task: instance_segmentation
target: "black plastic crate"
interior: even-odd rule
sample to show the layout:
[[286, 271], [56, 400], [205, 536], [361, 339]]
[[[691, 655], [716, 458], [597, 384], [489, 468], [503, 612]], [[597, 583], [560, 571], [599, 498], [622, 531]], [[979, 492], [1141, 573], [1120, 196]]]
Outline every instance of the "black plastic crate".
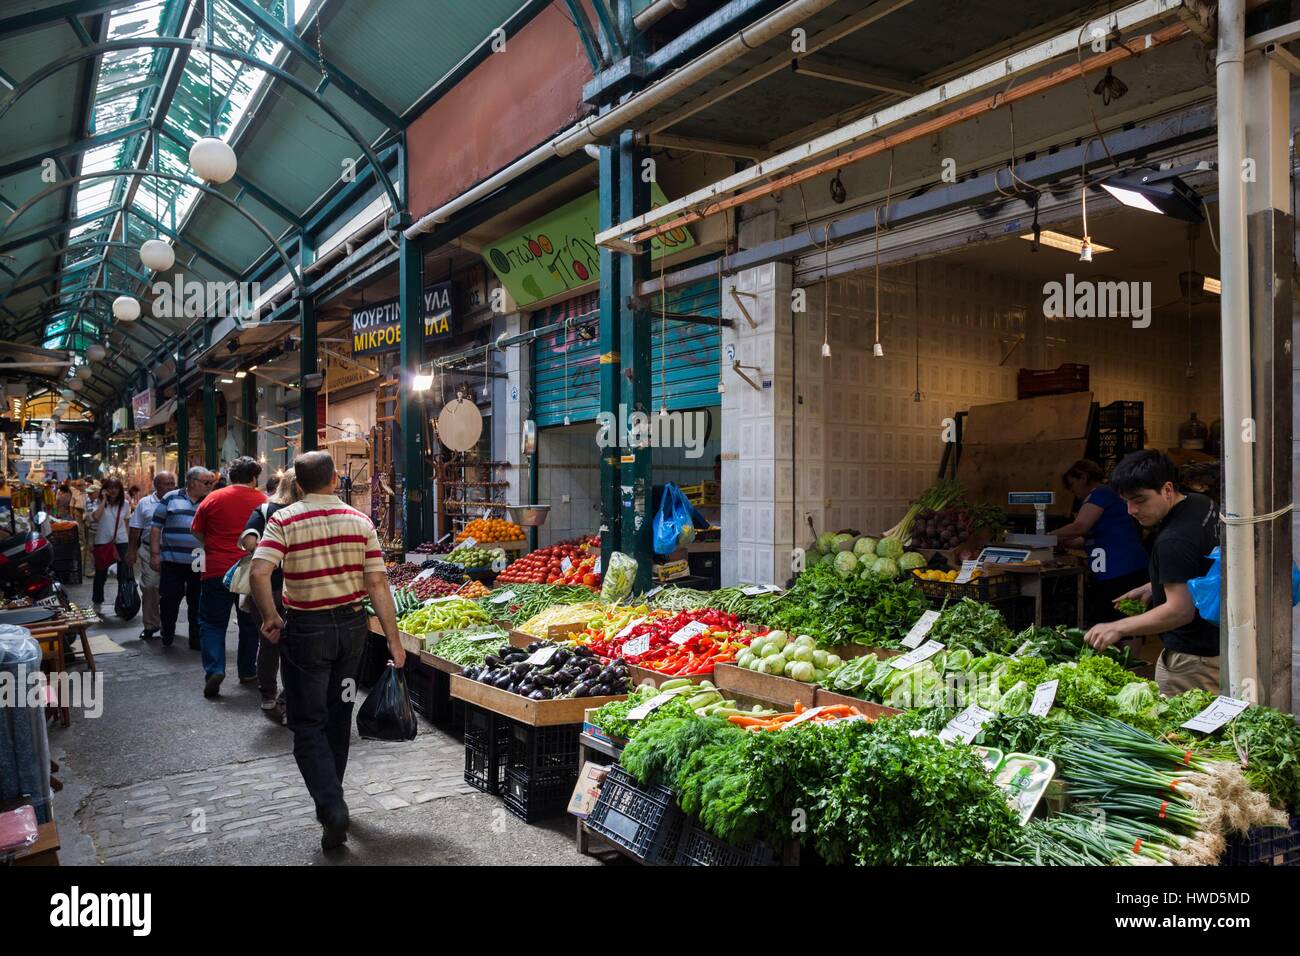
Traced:
[[775, 850], [760, 841], [751, 841], [742, 845], [733, 845], [725, 843], [694, 823], [688, 823], [683, 830], [678, 846], [675, 864], [679, 866], [779, 866], [781, 861]]
[[472, 786], [487, 793], [495, 794], [500, 792], [503, 784], [510, 744], [510, 721], [492, 712], [467, 704], [464, 708], [465, 781]]
[[1103, 459], [1120, 458], [1130, 453], [1141, 449], [1143, 442], [1141, 428], [1123, 428], [1121, 429], [1103, 429], [1099, 431], [1097, 442], [1098, 455]]
[[531, 823], [563, 815], [566, 811], [577, 780], [577, 771], [572, 769], [527, 770], [512, 766], [505, 771], [502, 793], [504, 803], [507, 810], [527, 823]]
[[452, 720], [452, 712], [450, 690], [450, 675], [443, 671], [434, 668], [431, 710], [429, 717], [432, 722], [441, 726], [448, 726]]
[[1234, 836], [1229, 841], [1221, 864], [1231, 866], [1300, 866], [1300, 817], [1291, 817], [1288, 827], [1252, 829], [1246, 837]]
[[420, 660], [417, 655], [408, 652], [405, 669], [408, 692], [413, 708], [427, 718], [432, 718], [436, 669]]
[[367, 633], [363, 646], [360, 661], [358, 666], [357, 683], [363, 687], [372, 686], [383, 672], [389, 660], [389, 656], [386, 639], [381, 635]]
[[1116, 401], [1101, 407], [1098, 411], [1097, 425], [1100, 429], [1133, 429], [1142, 430], [1144, 426], [1144, 401]]
[[663, 786], [640, 787], [619, 765], [613, 765], [606, 776], [597, 802], [586, 819], [587, 828], [623, 848], [640, 860], [650, 865], [666, 865], [672, 862], [684, 824], [684, 816], [677, 806], [673, 791]]
[[464, 737], [465, 716], [467, 709], [465, 703], [461, 699], [452, 697], [449, 701], [449, 712], [450, 716], [447, 729], [457, 737]]
[[510, 766], [527, 770], [550, 769], [576, 770], [578, 766], [578, 738], [582, 728], [582, 724], [574, 724], [536, 727], [509, 720], [510, 729]]

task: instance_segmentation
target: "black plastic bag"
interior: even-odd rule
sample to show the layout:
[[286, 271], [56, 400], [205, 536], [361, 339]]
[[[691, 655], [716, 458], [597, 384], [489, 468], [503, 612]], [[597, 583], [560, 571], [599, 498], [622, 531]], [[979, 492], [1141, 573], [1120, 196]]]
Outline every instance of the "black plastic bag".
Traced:
[[362, 738], [395, 741], [407, 741], [415, 739], [417, 732], [417, 723], [407, 690], [404, 673], [390, 662], [373, 686], [358, 712], [357, 719], [358, 732]]
[[139, 590], [128, 565], [124, 562], [119, 562], [117, 567], [118, 585], [117, 594], [114, 604], [115, 613], [122, 621], [130, 621], [141, 610], [141, 598]]

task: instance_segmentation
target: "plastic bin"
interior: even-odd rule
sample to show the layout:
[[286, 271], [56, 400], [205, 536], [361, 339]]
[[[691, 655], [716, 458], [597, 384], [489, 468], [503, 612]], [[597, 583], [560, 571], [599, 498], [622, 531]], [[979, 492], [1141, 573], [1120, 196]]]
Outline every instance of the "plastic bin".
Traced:
[[1097, 422], [1099, 429], [1136, 429], [1140, 431], [1144, 428], [1144, 401], [1115, 401], [1099, 408]]
[[427, 718], [432, 719], [436, 670], [419, 659], [418, 655], [408, 653], [405, 666], [407, 687], [413, 709]]
[[1025, 399], [1042, 396], [1085, 391], [1089, 391], [1089, 365], [1066, 363], [1054, 369], [1041, 370], [1021, 368], [1018, 373], [1018, 399]]
[[41, 678], [42, 651], [28, 629], [10, 625], [0, 625], [0, 668], [17, 691], [12, 706], [0, 707], [0, 804], [28, 802], [34, 807], [38, 823], [48, 823], [52, 818], [52, 792], [50, 786], [50, 759], [44, 706], [30, 707], [28, 688]]
[[503, 787], [503, 801], [507, 810], [528, 824], [562, 815], [566, 812], [577, 778], [577, 769], [549, 770], [527, 770], [513, 766], [505, 771]]
[[464, 718], [465, 767], [464, 776], [466, 783], [484, 792], [492, 794], [499, 793], [503, 784], [511, 738], [510, 721], [492, 712], [470, 705], [464, 705]]
[[685, 828], [680, 839], [675, 865], [684, 866], [780, 866], [780, 859], [775, 850], [761, 841], [753, 841], [737, 846], [726, 843], [713, 836], [697, 825], [690, 823]]
[[1229, 839], [1222, 863], [1229, 866], [1300, 866], [1300, 817], [1291, 817], [1289, 827], [1252, 829], [1246, 837], [1235, 836]]
[[509, 765], [531, 771], [542, 769], [571, 769], [576, 771], [578, 767], [578, 737], [582, 730], [582, 723], [550, 726], [533, 726], [507, 720], [510, 735], [509, 754]]
[[587, 828], [623, 848], [639, 860], [652, 865], [666, 865], [672, 862], [684, 824], [684, 816], [676, 804], [674, 792], [663, 786], [641, 787], [617, 764], [610, 768], [602, 787], [597, 802], [586, 819]]

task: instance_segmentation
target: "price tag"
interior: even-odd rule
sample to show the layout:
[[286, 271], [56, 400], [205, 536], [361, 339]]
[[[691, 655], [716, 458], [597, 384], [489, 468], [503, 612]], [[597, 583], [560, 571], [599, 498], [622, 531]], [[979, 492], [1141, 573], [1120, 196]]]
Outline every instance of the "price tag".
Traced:
[[664, 585], [658, 585], [644, 593], [642, 597], [647, 600], [653, 597], [663, 590]]
[[889, 666], [899, 669], [905, 669], [927, 660], [944, 649], [946, 645], [936, 641], [930, 641], [904, 655], [894, 657], [889, 659]]
[[926, 610], [912, 627], [902, 642], [903, 646], [912, 649], [917, 648], [925, 640], [926, 636], [939, 618], [940, 612], [933, 610]]
[[422, 606], [427, 606], [436, 603], [440, 603], [459, 599], [454, 595], [446, 595], [446, 596], [430, 598], [425, 600]]
[[545, 666], [550, 660], [553, 655], [560, 649], [559, 645], [553, 645], [548, 647], [542, 648], [532, 654], [525, 662], [531, 665]]
[[634, 619], [630, 622], [615, 635], [616, 640], [626, 638], [634, 628], [645, 620], [645, 617], [641, 617]]
[[602, 556], [598, 555], [596, 558], [592, 571], [592, 573], [599, 574], [602, 572]]
[[436, 572], [436, 568], [428, 568], [416, 575], [412, 582], [413, 583], [432, 577]]
[[709, 626], [701, 621], [695, 621], [687, 624], [670, 636], [670, 642], [680, 645], [686, 643], [692, 638], [701, 634], [708, 630]]
[[459, 550], [465, 548], [473, 548], [478, 544], [474, 537], [471, 536], [466, 538], [456, 546], [453, 550]]
[[770, 593], [780, 593], [783, 589], [774, 585], [767, 584], [763, 585], [752, 585], [741, 589], [741, 593], [747, 596], [757, 596]]
[[508, 590], [494, 595], [489, 599], [489, 603], [497, 604], [498, 605], [506, 603], [516, 596], [516, 592], [512, 590]]
[[647, 633], [634, 638], [629, 639], [622, 647], [622, 657], [627, 658], [634, 657], [643, 654], [649, 649], [651, 640], [651, 635]]
[[1032, 640], [1027, 640], [1014, 652], [1010, 656], [1013, 658], [1018, 658], [1029, 650], [1032, 645]]
[[646, 701], [629, 711], [626, 718], [630, 721], [634, 721], [642, 719], [659, 707], [676, 697], [676, 693], [663, 693]]
[[820, 706], [805, 710], [796, 717], [785, 724], [785, 729], [794, 726], [811, 719], [821, 712], [824, 708]]
[[1035, 689], [1033, 700], [1028, 710], [1029, 714], [1040, 717], [1046, 717], [1054, 703], [1057, 692], [1059, 681], [1054, 679], [1040, 683]]
[[492, 640], [501, 640], [505, 638], [504, 634], [500, 632], [485, 632], [485, 633], [467, 636], [465, 639], [471, 642], [480, 642]]
[[561, 560], [560, 566], [562, 571], [567, 573], [572, 567], [572, 560], [567, 556]]
[[448, 532], [438, 539], [437, 544], [442, 545], [448, 542], [453, 536], [453, 532]]
[[981, 562], [977, 559], [963, 560], [960, 571], [953, 583], [960, 584], [965, 584], [970, 582], [973, 574], [980, 566]]
[[1184, 728], [1206, 733], [1212, 733], [1235, 718], [1249, 706], [1248, 702], [1225, 696], [1219, 696], [1200, 713], [1181, 725]]
[[949, 742], [956, 740], [960, 740], [965, 743], [970, 743], [978, 734], [984, 723], [992, 719], [996, 716], [994, 712], [972, 705], [955, 717], [948, 724], [939, 734], [939, 739]]

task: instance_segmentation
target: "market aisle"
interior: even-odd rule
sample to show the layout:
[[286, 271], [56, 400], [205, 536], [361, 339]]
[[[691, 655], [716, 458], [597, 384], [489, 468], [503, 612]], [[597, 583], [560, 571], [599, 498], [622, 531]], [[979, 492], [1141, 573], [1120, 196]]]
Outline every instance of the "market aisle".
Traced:
[[[71, 728], [50, 728], [51, 752], [66, 788], [54, 798], [65, 864], [264, 864], [359, 863], [404, 864], [580, 863], [567, 817], [549, 828], [526, 825], [505, 812], [499, 799], [478, 793], [463, 782], [463, 746], [422, 719], [420, 736], [410, 744], [363, 741], [354, 735], [346, 786], [354, 823], [348, 851], [327, 861], [319, 848], [320, 830], [292, 756], [292, 735], [260, 715], [256, 686], [241, 687], [233, 676], [236, 635], [233, 617], [228, 634], [231, 676], [216, 702], [204, 700], [198, 652], [188, 649], [183, 616], [174, 646], [139, 641], [140, 619], [124, 624], [113, 619], [92, 633], [106, 633], [125, 651], [96, 657], [103, 679], [102, 714], [93, 719], [75, 710]], [[90, 584], [69, 589], [76, 604], [89, 605]], [[116, 587], [110, 578], [108, 610]]]

